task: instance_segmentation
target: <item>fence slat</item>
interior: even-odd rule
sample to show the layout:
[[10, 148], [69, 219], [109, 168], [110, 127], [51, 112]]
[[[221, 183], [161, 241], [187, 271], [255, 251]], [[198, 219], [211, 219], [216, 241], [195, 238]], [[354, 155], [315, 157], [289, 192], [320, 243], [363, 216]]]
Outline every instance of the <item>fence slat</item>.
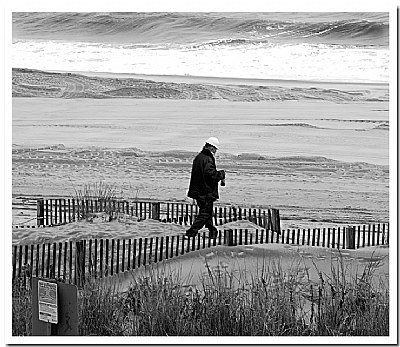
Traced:
[[380, 235], [380, 224], [378, 224], [377, 227], [377, 244], [379, 247], [380, 243], [379, 237]]
[[166, 250], [165, 255], [165, 259], [169, 259], [169, 236], [166, 236], [166, 244], [165, 246]]
[[390, 237], [390, 227], [389, 223], [387, 223], [387, 227], [386, 240], [387, 240], [386, 244], [389, 245]]
[[[110, 273], [112, 277], [114, 273], [115, 256], [114, 258], [115, 248], [115, 239], [112, 239], [111, 242], [111, 259], [110, 264], [111, 268], [110, 271], [111, 269]], [[115, 201], [114, 202], [115, 204]]]
[[[69, 277], [69, 283], [74, 283], [73, 280], [74, 280], [73, 271], [73, 252], [72, 241], [69, 241]], [[76, 284], [76, 280], [75, 278], [75, 282]]]
[[167, 208], [166, 213], [166, 222], [169, 223], [170, 223], [170, 210], [169, 212], [170, 208], [170, 203], [167, 202], [166, 205], [166, 210]]
[[40, 275], [39, 270], [40, 272], [39, 268], [40, 260], [40, 246], [38, 243], [36, 246], [36, 257], [35, 266], [36, 270], [35, 273], [38, 278]]
[[[124, 272], [125, 270], [125, 253], [126, 241], [125, 238], [122, 242], [122, 251], [121, 268], [121, 272]], [[124, 206], [121, 207], [124, 208]]]
[[12, 277], [14, 280], [17, 276], [17, 251], [18, 249], [16, 245], [13, 248], [13, 253], [12, 264], [13, 270]]
[[93, 268], [92, 270], [93, 265], [92, 258], [92, 239], [90, 239], [89, 242], [89, 249], [88, 256], [89, 262], [88, 267], [89, 275], [92, 275], [92, 272]]
[[385, 230], [386, 232], [385, 224], [383, 224], [382, 227], [382, 239], [381, 243], [384, 244], [385, 244]]
[[155, 240], [155, 263], [159, 262], [158, 261], [158, 251], [159, 237], [156, 237]]
[[60, 241], [59, 245], [58, 256], [58, 268], [57, 270], [58, 278], [61, 278], [61, 268], [62, 252], [62, 244]]
[[335, 240], [336, 228], [332, 228], [332, 248], [335, 248]]
[[195, 244], [196, 238], [194, 237], [192, 237], [191, 241], [192, 239], [192, 249], [190, 250], [195, 251]]
[[329, 248], [330, 248], [330, 244], [331, 246], [330, 242], [331, 228], [327, 228], [327, 242], [326, 247]]
[[191, 238], [188, 237], [187, 240], [186, 249], [186, 253], [189, 253], [190, 249], [190, 242]]
[[177, 257], [179, 254], [179, 245], [180, 237], [181, 236], [177, 235], [177, 240], [176, 245], [175, 256]]
[[73, 197], [72, 202], [72, 219], [75, 223], [76, 219], [76, 209], [75, 200]]
[[75, 272], [76, 284], [80, 287], [82, 287], [84, 283], [85, 279], [85, 242], [83, 241], [76, 241], [75, 244], [76, 253], [75, 254], [76, 258], [75, 265]]
[[199, 232], [197, 235], [197, 250], [200, 250], [200, 236], [201, 236]]
[[67, 208], [66, 199], [63, 199], [63, 207], [64, 211], [63, 209], [64, 215], [64, 224], [68, 223], [67, 222]]
[[106, 255], [105, 262], [105, 276], [108, 276], [110, 273], [109, 256], [109, 239], [106, 239], [106, 252], [105, 257]]
[[375, 246], [375, 224], [373, 224], [372, 227], [372, 232], [371, 230], [372, 236], [372, 246]]
[[152, 262], [153, 260], [153, 237], [150, 238], [149, 254], [149, 262]]
[[142, 238], [139, 238], [138, 251], [138, 258], [137, 267], [139, 268], [141, 265], [142, 248]]
[[103, 246], [104, 242], [103, 239], [100, 239], [100, 246], [99, 253], [100, 251], [99, 258], [99, 277], [102, 278], [103, 276]]
[[371, 246], [371, 227], [372, 226], [368, 225], [368, 237], [367, 235], [368, 239], [368, 246]]
[[159, 260], [162, 261], [163, 259], [163, 252], [164, 236], [162, 236], [160, 240], [160, 249]]
[[49, 202], [46, 198], [45, 205], [45, 210], [46, 218], [45, 216], [46, 220], [46, 226], [49, 225]]
[[184, 210], [182, 202], [180, 205], [181, 209], [181, 216], [180, 225], [183, 225], [184, 219]]
[[147, 261], [147, 250], [148, 238], [145, 238], [144, 241], [143, 258], [143, 265], [146, 265]]
[[22, 270], [23, 270], [23, 279], [24, 277], [23, 283], [25, 287], [26, 285], [26, 277], [28, 269], [28, 245], [25, 245], [24, 250], [24, 258]]
[[49, 278], [50, 278], [51, 274], [50, 270], [51, 260], [51, 245], [49, 242], [47, 245], [47, 256], [46, 273], [46, 277]]
[[182, 256], [185, 252], [185, 238], [183, 235], [182, 239], [181, 250], [181, 254]]

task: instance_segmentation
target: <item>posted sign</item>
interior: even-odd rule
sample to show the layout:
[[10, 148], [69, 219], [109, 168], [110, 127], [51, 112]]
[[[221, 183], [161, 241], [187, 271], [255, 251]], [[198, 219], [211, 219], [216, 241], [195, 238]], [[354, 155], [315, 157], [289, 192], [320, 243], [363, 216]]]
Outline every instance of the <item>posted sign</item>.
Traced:
[[39, 316], [39, 320], [55, 324], [59, 323], [58, 322], [57, 287], [57, 283], [48, 282], [39, 280], [38, 283], [38, 296]]

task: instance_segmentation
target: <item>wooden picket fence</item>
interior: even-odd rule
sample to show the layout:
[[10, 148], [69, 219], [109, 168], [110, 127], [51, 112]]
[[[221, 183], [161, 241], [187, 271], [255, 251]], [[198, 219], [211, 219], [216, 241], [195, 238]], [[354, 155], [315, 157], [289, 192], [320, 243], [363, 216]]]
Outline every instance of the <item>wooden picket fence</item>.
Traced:
[[245, 229], [228, 229], [221, 231], [217, 239], [210, 239], [204, 231], [193, 238], [187, 238], [182, 235], [125, 239], [97, 239], [30, 245], [13, 245], [12, 260], [12, 277], [26, 283], [29, 277], [55, 278], [61, 281], [82, 286], [87, 278], [103, 278], [175, 257], [198, 250], [222, 245], [231, 246], [270, 243], [278, 243], [294, 245], [303, 245], [341, 249], [353, 249], [363, 247], [389, 244], [389, 223], [375, 224], [333, 228], [295, 229], [282, 230], [280, 234], [268, 229], [249, 230]]
[[[104, 199], [95, 198], [91, 199], [37, 199], [37, 226], [42, 227], [60, 225], [87, 218], [90, 214], [102, 212], [105, 212], [111, 215], [118, 213], [122, 213], [127, 215], [136, 217], [140, 220], [149, 219], [153, 219], [169, 223], [175, 223], [183, 225], [191, 225], [198, 211], [198, 205], [182, 202], [165, 202], [143, 201], [133, 201], [113, 199]], [[263, 209], [259, 208], [241, 207], [226, 205], [215, 205], [213, 216], [215, 225], [220, 225], [239, 220], [248, 220], [263, 228], [269, 229], [280, 233], [280, 221], [279, 210], [274, 208]]]

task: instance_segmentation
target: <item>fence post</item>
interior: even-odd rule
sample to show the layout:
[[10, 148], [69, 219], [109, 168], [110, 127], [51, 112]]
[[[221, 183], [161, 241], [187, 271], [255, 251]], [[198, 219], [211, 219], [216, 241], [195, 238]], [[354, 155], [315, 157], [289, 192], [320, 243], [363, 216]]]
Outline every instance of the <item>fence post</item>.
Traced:
[[37, 202], [37, 225], [40, 226], [44, 226], [44, 200], [42, 199], [38, 199]]
[[227, 229], [225, 230], [224, 231], [224, 244], [228, 246], [234, 246], [233, 237], [233, 229]]
[[355, 249], [355, 228], [351, 226], [350, 226], [346, 228], [346, 248], [349, 249]]
[[152, 203], [151, 218], [155, 220], [160, 220], [160, 202], [154, 202], [156, 203]]
[[75, 245], [76, 245], [76, 252], [75, 256], [76, 258], [75, 262], [76, 276], [76, 285], [79, 287], [83, 287], [84, 283], [85, 275], [85, 261], [84, 246], [84, 242], [82, 241], [77, 241]]

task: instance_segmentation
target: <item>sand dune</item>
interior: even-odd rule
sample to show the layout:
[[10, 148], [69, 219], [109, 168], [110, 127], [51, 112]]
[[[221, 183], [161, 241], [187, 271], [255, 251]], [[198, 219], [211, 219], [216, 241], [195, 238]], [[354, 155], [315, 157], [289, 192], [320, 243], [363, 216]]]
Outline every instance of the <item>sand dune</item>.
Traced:
[[389, 248], [384, 246], [378, 246], [355, 250], [342, 250], [304, 246], [276, 244], [260, 244], [258, 245], [238, 246], [232, 247], [222, 246], [191, 252], [177, 258], [170, 259], [129, 272], [122, 273], [112, 277], [112, 282], [119, 286], [119, 290], [124, 291], [128, 289], [133, 277], [148, 276], [154, 274], [171, 274], [183, 280], [184, 285], [188, 288], [198, 286], [209, 278], [208, 271], [219, 273], [234, 274], [234, 283], [251, 283], [251, 280], [261, 277], [263, 273], [274, 274], [295, 274], [298, 281], [309, 284], [320, 280], [320, 274], [332, 278], [334, 272], [342, 272], [347, 281], [351, 282], [362, 275], [368, 264], [372, 265], [374, 276], [373, 280], [377, 288], [382, 284], [389, 285]]

